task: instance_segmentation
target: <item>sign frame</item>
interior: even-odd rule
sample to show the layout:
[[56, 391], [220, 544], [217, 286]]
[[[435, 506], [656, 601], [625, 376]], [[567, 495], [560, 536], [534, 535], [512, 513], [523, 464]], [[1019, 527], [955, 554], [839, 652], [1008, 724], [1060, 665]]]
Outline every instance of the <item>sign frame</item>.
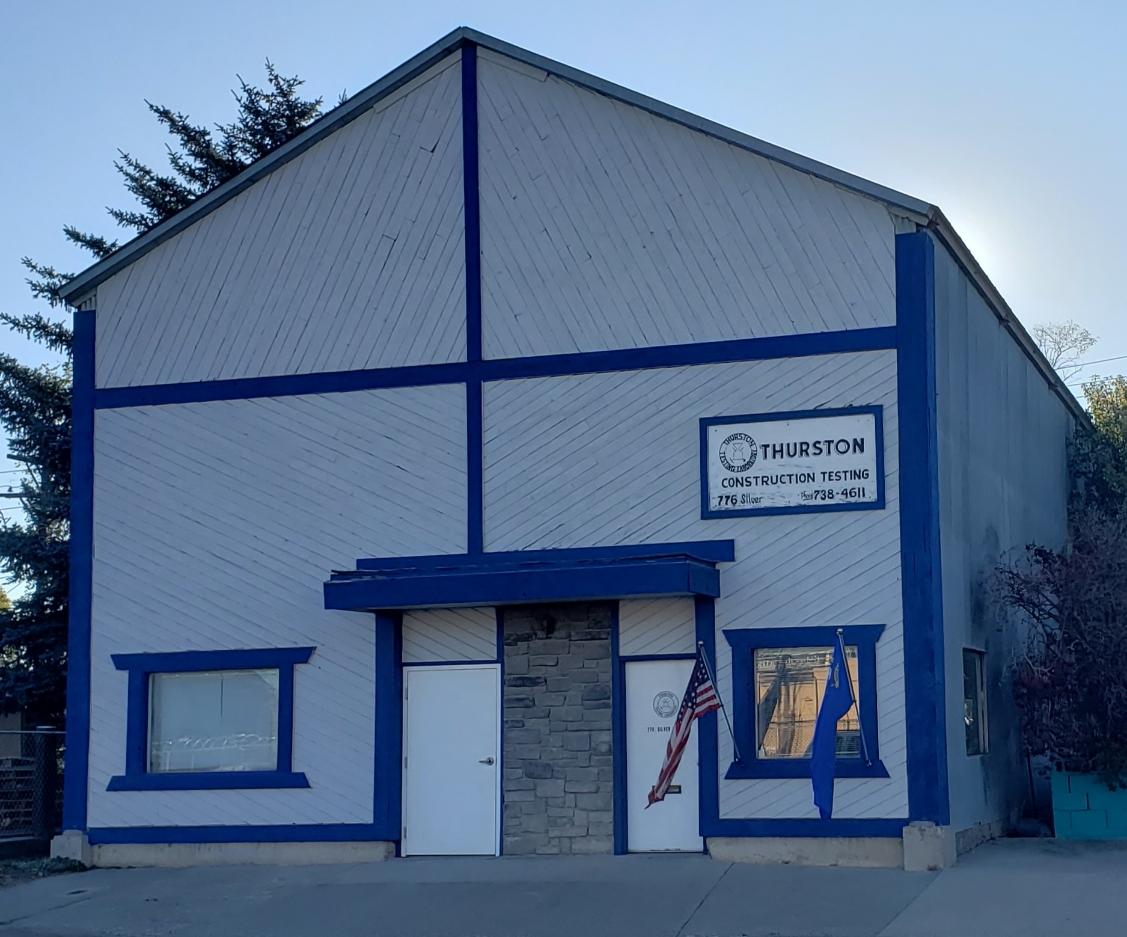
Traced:
[[[886, 506], [884, 455], [884, 425], [882, 404], [834, 408], [823, 408], [778, 412], [738, 414], [699, 418], [699, 462], [701, 518], [707, 520], [738, 517], [784, 515], [812, 513], [828, 513], [864, 510], [883, 510]], [[751, 422], [767, 422], [856, 415], [870, 415], [874, 417], [875, 465], [877, 496], [875, 501], [832, 504], [824, 502], [818, 504], [743, 508], [728, 510], [711, 510], [709, 504], [708, 471], [708, 429], [713, 426]]]

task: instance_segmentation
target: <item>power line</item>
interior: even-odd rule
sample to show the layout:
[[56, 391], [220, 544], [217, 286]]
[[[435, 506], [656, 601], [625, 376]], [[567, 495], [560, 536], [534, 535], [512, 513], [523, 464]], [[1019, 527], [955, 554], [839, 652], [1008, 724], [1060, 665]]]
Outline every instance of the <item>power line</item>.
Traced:
[[1079, 362], [1074, 364], [1064, 365], [1067, 367], [1084, 367], [1097, 364], [1120, 360], [1127, 359], [1127, 354], [1115, 356], [1083, 362]]

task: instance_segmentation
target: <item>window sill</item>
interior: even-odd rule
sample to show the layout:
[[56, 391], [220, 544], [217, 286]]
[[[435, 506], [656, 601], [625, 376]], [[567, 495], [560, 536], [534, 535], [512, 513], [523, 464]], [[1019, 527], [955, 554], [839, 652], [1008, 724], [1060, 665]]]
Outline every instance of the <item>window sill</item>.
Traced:
[[172, 772], [114, 776], [107, 786], [107, 791], [207, 790], [258, 789], [277, 788], [281, 789], [306, 788], [310, 787], [307, 777], [301, 772], [265, 771], [229, 771], [225, 772]]
[[[725, 779], [807, 779], [811, 778], [810, 761], [806, 759], [755, 760], [733, 762], [725, 774]], [[860, 759], [836, 760], [834, 772], [835, 778], [889, 778], [889, 773], [879, 758], [870, 765], [865, 765]]]

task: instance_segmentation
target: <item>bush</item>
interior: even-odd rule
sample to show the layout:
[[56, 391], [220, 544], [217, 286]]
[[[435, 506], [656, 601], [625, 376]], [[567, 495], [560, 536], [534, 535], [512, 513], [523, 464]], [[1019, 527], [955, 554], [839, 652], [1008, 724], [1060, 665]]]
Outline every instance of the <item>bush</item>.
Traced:
[[1092, 509], [1073, 517], [1071, 543], [1063, 552], [1029, 545], [1020, 561], [997, 570], [1005, 602], [1025, 620], [1029, 629], [1014, 662], [1014, 690], [1021, 717], [1023, 746], [1029, 755], [1046, 755], [1063, 771], [1098, 774], [1110, 788], [1127, 787], [1127, 549], [1127, 519]]

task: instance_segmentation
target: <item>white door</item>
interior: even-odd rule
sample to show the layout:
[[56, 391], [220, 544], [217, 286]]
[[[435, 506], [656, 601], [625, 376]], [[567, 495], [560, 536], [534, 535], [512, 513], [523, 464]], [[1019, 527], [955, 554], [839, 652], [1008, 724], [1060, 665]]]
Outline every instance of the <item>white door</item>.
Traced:
[[693, 659], [679, 660], [626, 661], [624, 665], [626, 711], [627, 796], [627, 838], [629, 851], [702, 851], [703, 845], [699, 832], [698, 724], [694, 723], [691, 736], [666, 798], [646, 810], [647, 795], [657, 779], [684, 691], [694, 665]]
[[404, 667], [404, 760], [402, 854], [407, 855], [498, 855], [500, 751], [499, 744], [500, 678], [498, 665]]

